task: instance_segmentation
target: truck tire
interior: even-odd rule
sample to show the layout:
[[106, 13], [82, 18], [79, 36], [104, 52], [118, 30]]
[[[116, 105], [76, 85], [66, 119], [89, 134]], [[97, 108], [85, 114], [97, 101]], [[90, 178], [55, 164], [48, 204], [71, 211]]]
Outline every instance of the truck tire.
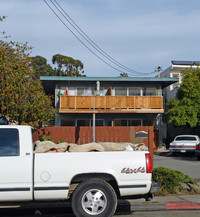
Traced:
[[76, 217], [111, 217], [114, 215], [117, 205], [117, 198], [114, 190], [111, 185], [104, 181], [99, 179], [92, 179], [84, 181], [78, 185], [74, 192], [72, 196], [72, 208], [74, 213]]

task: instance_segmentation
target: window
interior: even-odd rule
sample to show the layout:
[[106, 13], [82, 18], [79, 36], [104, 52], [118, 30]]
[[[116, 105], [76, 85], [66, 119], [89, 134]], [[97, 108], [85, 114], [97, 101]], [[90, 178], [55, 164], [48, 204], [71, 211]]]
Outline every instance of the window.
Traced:
[[141, 88], [139, 87], [131, 87], [133, 88], [129, 88], [129, 96], [140, 96], [141, 94]]
[[77, 96], [82, 96], [84, 93], [84, 88], [77, 88]]
[[[179, 82], [177, 82], [171, 85], [171, 90], [172, 90], [179, 87]], [[175, 78], [175, 77], [179, 78], [179, 74], [172, 74], [172, 77]]]
[[114, 122], [114, 126], [127, 126], [127, 120], [115, 120]]
[[114, 126], [142, 126], [141, 121], [142, 120], [114, 120]]
[[128, 126], [141, 126], [141, 120], [128, 120]]
[[94, 88], [79, 88], [78, 86], [77, 91], [77, 96], [94, 96]]
[[19, 134], [17, 129], [0, 129], [0, 156], [15, 156], [19, 155]]
[[153, 125], [152, 120], [143, 120], [143, 126], [152, 126]]
[[196, 137], [188, 136], [179, 136], [181, 137], [176, 137], [175, 141], [197, 141]]
[[61, 120], [61, 126], [75, 126], [75, 121], [73, 120]]
[[157, 88], [152, 88], [154, 87], [150, 88], [143, 88], [143, 96], [156, 96], [157, 94]]
[[117, 88], [115, 88], [115, 96], [127, 96], [127, 88], [119, 87]]
[[[95, 126], [104, 126], [104, 121], [102, 120], [95, 120]], [[93, 120], [91, 120], [91, 126], [93, 126]]]
[[90, 122], [89, 120], [77, 120], [77, 126], [89, 126]]

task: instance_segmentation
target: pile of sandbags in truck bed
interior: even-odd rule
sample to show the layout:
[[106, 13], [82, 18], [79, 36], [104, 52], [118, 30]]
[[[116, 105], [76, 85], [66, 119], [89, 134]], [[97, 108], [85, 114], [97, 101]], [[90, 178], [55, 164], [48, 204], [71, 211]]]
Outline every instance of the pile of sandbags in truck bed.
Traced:
[[72, 143], [67, 143], [63, 142], [63, 143], [56, 144], [51, 141], [42, 141], [42, 142], [38, 140], [38, 141], [35, 142], [34, 147], [34, 151], [35, 153], [62, 152], [82, 152], [97, 151], [101, 152], [108, 151], [148, 151], [148, 147], [146, 147], [144, 143], [137, 144], [129, 143], [120, 143], [108, 142], [90, 143], [79, 145]]

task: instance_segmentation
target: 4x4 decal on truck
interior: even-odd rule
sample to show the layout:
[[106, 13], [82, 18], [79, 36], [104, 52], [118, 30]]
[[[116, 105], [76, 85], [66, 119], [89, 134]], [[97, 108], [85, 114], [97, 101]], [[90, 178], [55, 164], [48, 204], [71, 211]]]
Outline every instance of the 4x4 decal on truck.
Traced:
[[133, 169], [126, 167], [122, 169], [121, 172], [122, 173], [130, 174], [135, 173], [145, 173], [145, 167], [141, 167]]

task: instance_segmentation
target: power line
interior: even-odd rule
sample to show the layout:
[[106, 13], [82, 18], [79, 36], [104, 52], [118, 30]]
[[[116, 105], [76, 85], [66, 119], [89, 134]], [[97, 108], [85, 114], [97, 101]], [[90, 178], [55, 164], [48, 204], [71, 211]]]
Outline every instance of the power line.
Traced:
[[124, 71], [119, 70], [114, 67], [105, 61], [94, 52], [83, 42], [82, 42], [76, 34], [67, 26], [57, 14], [52, 8], [46, 1], [47, 0], [44, 0], [44, 1], [52, 11], [57, 17], [65, 26], [79, 41], [81, 44], [82, 44], [91, 52], [98, 58], [106, 64], [116, 70], [120, 72], [124, 73]]
[[[50, 1], [58, 11], [71, 25], [90, 45], [102, 55], [108, 60], [112, 62], [114, 64], [126, 71], [128, 71], [136, 76], [135, 74], [144, 74], [146, 75], [155, 73], [156, 72], [147, 73], [143, 73], [137, 72], [126, 67], [122, 65], [116, 61], [111, 57], [108, 55], [91, 40], [78, 26], [68, 15], [67, 14], [57, 2], [55, 0], [56, 4], [61, 8], [61, 12], [60, 9], [50, 0]], [[117, 71], [122, 73], [126, 73], [125, 72], [113, 66], [103, 59], [92, 50], [76, 35], [67, 25], [60, 17], [55, 11], [47, 2], [46, 0], [43, 1], [46, 3], [46, 4], [54, 14], [63, 24], [77, 39], [81, 44], [87, 48], [90, 52], [107, 65]], [[62, 12], [63, 11], [66, 15], [66, 16], [65, 16]], [[66, 18], [67, 15], [69, 17], [69, 19]], [[68, 20], [70, 19], [71, 21], [71, 22]], [[74, 25], [72, 24], [73, 22], [74, 24]]]
[[100, 48], [83, 30], [77, 25], [74, 21], [66, 12], [56, 0], [53, 1], [58, 5], [58, 6], [64, 13], [66, 15], [63, 15], [63, 14], [52, 1], [53, 0], [50, 0], [52, 3], [56, 8], [63, 16], [71, 25], [88, 43], [100, 53], [106, 58], [113, 63], [124, 70], [125, 70], [132, 73], [146, 74], [150, 74], [151, 73], [146, 73], [138, 72], [127, 67], [123, 65], [117, 61]]

